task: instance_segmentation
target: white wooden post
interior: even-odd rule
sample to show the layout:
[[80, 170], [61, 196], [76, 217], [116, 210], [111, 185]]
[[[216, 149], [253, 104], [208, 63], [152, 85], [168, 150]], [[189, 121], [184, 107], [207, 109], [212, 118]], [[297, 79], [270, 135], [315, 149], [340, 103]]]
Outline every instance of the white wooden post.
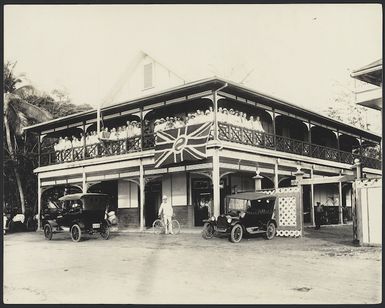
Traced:
[[301, 233], [301, 237], [303, 237], [304, 221], [303, 214], [304, 216], [303, 205], [303, 187], [301, 183], [302, 178], [303, 180], [304, 172], [303, 173], [298, 165], [297, 169], [298, 169], [294, 174], [296, 178], [296, 180], [298, 184], [299, 196], [298, 195], [299, 201], [298, 199], [300, 206], [300, 213], [299, 211], [300, 219]]
[[213, 157], [213, 167], [212, 174], [213, 194], [213, 213], [217, 218], [220, 214], [220, 181], [219, 154], [219, 150], [215, 149]]
[[342, 201], [342, 183], [343, 182], [339, 181], [339, 223], [342, 224], [343, 224], [343, 218]]
[[37, 225], [38, 223], [37, 231], [40, 231], [41, 229], [41, 199], [42, 195], [41, 182], [40, 173], [38, 173], [38, 182], [37, 180], [38, 188], [38, 214]]
[[144, 188], [145, 184], [144, 179], [144, 172], [142, 159], [140, 159], [140, 163], [139, 168], [140, 176], [139, 180], [140, 184], [140, 231], [143, 231], [144, 229], [144, 202], [145, 198], [144, 193]]
[[274, 165], [274, 188], [277, 189], [279, 185], [278, 169], [278, 160], [277, 160]]
[[82, 187], [83, 193], [87, 193], [87, 189], [86, 176], [84, 169], [84, 166], [82, 169]]
[[[311, 188], [311, 218], [312, 226], [315, 227], [315, 218], [314, 203], [314, 185], [312, 182], [310, 186]], [[314, 177], [314, 171], [312, 167], [311, 169], [311, 179], [315, 178]]]
[[263, 178], [260, 174], [258, 169], [256, 172], [256, 174], [253, 178], [255, 182], [255, 191], [258, 191], [262, 189], [262, 184], [261, 182]]

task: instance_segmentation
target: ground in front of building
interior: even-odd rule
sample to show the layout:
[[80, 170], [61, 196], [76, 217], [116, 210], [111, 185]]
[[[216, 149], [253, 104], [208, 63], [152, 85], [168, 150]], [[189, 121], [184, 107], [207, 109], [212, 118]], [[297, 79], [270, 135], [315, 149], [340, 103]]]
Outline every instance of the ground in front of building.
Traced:
[[245, 239], [238, 244], [232, 244], [225, 238], [202, 239], [198, 231], [173, 235], [157, 235], [149, 233], [115, 233], [108, 242], [94, 235], [79, 243], [72, 243], [68, 233], [55, 235], [52, 241], [45, 241], [41, 232], [8, 234], [4, 239], [4, 303], [174, 303], [263, 304], [269, 303], [282, 304], [330, 304], [381, 303], [381, 247], [356, 247], [351, 244], [352, 226], [324, 226], [319, 230], [306, 228], [305, 237], [297, 239], [278, 238], [268, 241], [261, 237]]

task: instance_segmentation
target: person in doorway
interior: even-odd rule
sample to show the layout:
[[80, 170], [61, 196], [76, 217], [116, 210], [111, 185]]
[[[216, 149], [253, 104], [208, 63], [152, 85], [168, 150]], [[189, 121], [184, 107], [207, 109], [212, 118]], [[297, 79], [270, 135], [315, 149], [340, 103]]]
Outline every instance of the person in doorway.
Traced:
[[170, 232], [172, 234], [173, 234], [172, 225], [173, 209], [171, 203], [168, 202], [168, 199], [166, 195], [163, 195], [162, 200], [162, 202], [159, 209], [158, 216], [163, 216], [163, 220], [165, 227], [165, 234], [168, 234], [168, 228]]
[[320, 203], [321, 202], [316, 202], [317, 206], [316, 204], [315, 211], [315, 222], [316, 226], [315, 229], [320, 229], [322, 215], [323, 209]]

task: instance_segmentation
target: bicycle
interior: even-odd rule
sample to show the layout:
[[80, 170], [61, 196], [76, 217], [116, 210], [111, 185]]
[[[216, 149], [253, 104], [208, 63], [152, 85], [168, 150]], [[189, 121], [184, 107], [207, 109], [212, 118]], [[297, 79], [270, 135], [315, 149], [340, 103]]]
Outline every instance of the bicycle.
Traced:
[[[154, 235], [155, 234], [160, 234], [165, 233], [165, 226], [163, 221], [164, 220], [159, 218], [154, 221], [152, 227]], [[180, 224], [176, 219], [172, 219], [172, 221], [171, 221], [173, 233], [172, 234], [176, 235], [180, 233]]]

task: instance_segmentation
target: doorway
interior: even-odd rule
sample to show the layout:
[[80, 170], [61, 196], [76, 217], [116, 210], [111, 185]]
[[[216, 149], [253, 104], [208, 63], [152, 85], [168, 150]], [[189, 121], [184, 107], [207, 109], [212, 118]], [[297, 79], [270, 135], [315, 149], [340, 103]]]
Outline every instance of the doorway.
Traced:
[[195, 226], [203, 226], [203, 220], [208, 219], [210, 214], [212, 215], [212, 193], [211, 180], [204, 178], [197, 179], [192, 179], [192, 203], [194, 207], [194, 218]]
[[311, 218], [311, 207], [312, 209], [311, 202], [311, 189], [310, 185], [304, 185], [302, 186], [303, 190], [303, 194], [302, 198], [303, 206], [303, 222], [307, 224], [308, 224], [312, 223]]
[[155, 181], [157, 182], [151, 182], [145, 185], [145, 203], [144, 207], [145, 225], [147, 227], [152, 227], [153, 222], [157, 219], [158, 215], [158, 210], [160, 206], [161, 202], [162, 194], [162, 185], [160, 181]]

